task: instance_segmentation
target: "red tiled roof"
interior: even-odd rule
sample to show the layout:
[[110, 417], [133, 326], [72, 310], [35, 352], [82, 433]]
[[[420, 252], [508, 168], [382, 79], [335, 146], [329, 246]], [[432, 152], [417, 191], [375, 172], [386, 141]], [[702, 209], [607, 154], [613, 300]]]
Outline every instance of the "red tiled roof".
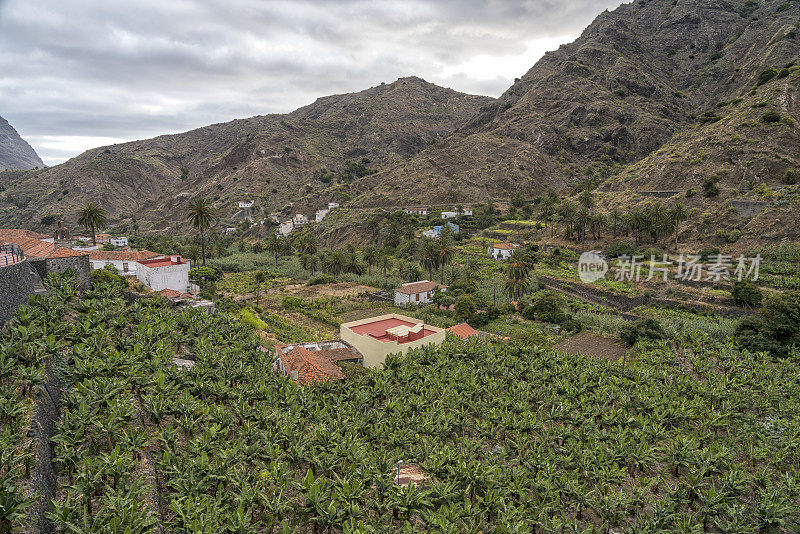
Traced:
[[341, 380], [345, 378], [344, 372], [329, 359], [322, 355], [317, 351], [312, 352], [298, 345], [289, 353], [281, 356], [281, 360], [285, 369], [291, 373], [295, 371], [298, 373], [297, 380], [301, 385], [308, 385], [321, 380]]
[[494, 244], [493, 247], [494, 249], [503, 250], [515, 250], [521, 247], [517, 244], [507, 243], [500, 243], [498, 244]]
[[403, 285], [395, 291], [400, 293], [410, 295], [429, 292], [437, 288], [445, 288], [449, 287], [432, 281], [418, 281], [420, 282], [409, 283]]
[[448, 332], [459, 337], [463, 339], [467, 339], [474, 336], [478, 335], [478, 332], [467, 323], [462, 323], [453, 326], [447, 329]]
[[159, 267], [172, 266], [183, 265], [187, 263], [181, 258], [179, 256], [177, 261], [173, 261], [172, 257], [167, 257], [165, 258], [159, 259], [141, 260], [137, 262], [143, 265], [149, 267]]
[[339, 348], [337, 349], [325, 349], [317, 351], [316, 352], [321, 355], [332, 361], [344, 361], [360, 359], [363, 357], [351, 348]]
[[52, 237], [47, 235], [23, 229], [0, 229], [0, 243], [15, 243], [19, 240], [26, 240], [35, 239], [40, 240]]
[[134, 262], [153, 259], [163, 255], [148, 250], [132, 251], [89, 251], [89, 256], [90, 260], [103, 261], [132, 261]]
[[178, 291], [166, 288], [155, 293], [157, 293], [168, 298], [173, 298], [180, 297], [181, 293]]
[[13, 243], [19, 245], [22, 249], [24, 254], [27, 258], [36, 259], [62, 258], [69, 257], [78, 257], [87, 255], [87, 252], [75, 251], [65, 247], [44, 241], [48, 236], [27, 230], [17, 229], [0, 229], [0, 243]]

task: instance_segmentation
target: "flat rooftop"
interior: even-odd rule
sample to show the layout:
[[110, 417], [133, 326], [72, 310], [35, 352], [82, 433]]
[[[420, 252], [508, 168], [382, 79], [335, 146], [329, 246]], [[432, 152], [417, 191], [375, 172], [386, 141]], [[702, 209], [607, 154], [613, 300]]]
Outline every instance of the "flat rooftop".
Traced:
[[414, 339], [398, 338], [386, 331], [394, 328], [403, 326], [411, 328], [421, 323], [402, 320], [397, 318], [386, 318], [363, 324], [350, 327], [348, 328], [356, 334], [364, 336], [369, 336], [381, 342], [389, 342], [396, 341], [400, 344], [426, 337], [437, 332], [429, 329], [426, 324]]

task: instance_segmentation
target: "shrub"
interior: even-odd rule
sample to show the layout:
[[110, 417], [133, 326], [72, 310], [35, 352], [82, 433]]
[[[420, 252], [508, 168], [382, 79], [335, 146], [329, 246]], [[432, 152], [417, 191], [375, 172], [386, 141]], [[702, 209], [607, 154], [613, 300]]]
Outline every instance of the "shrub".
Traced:
[[705, 248], [701, 250], [698, 254], [702, 262], [708, 262], [711, 258], [720, 254], [720, 249], [715, 247]]
[[758, 286], [750, 282], [744, 281], [735, 281], [731, 290], [731, 294], [734, 301], [737, 306], [750, 307], [756, 307], [760, 305], [763, 299], [763, 295]]
[[726, 239], [728, 243], [736, 243], [741, 237], [742, 233], [739, 229], [734, 229], [729, 233], [727, 234]]
[[765, 112], [762, 116], [762, 121], [769, 124], [773, 124], [781, 121], [782, 116], [777, 111], [772, 110]]
[[755, 85], [760, 86], [768, 82], [774, 78], [778, 75], [778, 71], [773, 68], [761, 72], [758, 78], [757, 84]]
[[604, 249], [605, 255], [609, 258], [616, 258], [622, 256], [634, 256], [636, 252], [636, 247], [630, 243], [622, 241], [618, 241], [610, 244]]
[[800, 346], [800, 292], [787, 292], [767, 300], [757, 315], [743, 319], [737, 327], [736, 337], [740, 345], [752, 351], [768, 352], [779, 357], [783, 357], [787, 355], [792, 347]]
[[456, 319], [467, 321], [476, 313], [476, 308], [473, 296], [466, 294], [460, 296], [455, 301], [454, 308]]
[[222, 277], [222, 270], [216, 267], [208, 266], [193, 267], [189, 272], [189, 279], [193, 282], [197, 284], [202, 288], [206, 288], [214, 282], [218, 280]]
[[119, 275], [117, 269], [112, 267], [108, 267], [101, 269], [97, 269], [91, 272], [90, 277], [91, 283], [93, 287], [108, 286], [118, 288], [119, 290], [123, 290], [127, 288], [127, 283], [123, 277]]
[[56, 220], [56, 216], [52, 214], [49, 214], [44, 216], [41, 220], [41, 224], [44, 226], [49, 226], [53, 224]]
[[631, 346], [641, 339], [659, 340], [665, 338], [665, 333], [659, 322], [652, 318], [647, 318], [625, 325], [620, 332], [620, 337], [622, 341]]
[[306, 286], [311, 286], [324, 284], [335, 283], [336, 279], [332, 276], [328, 275], [318, 275], [313, 278], [307, 282]]
[[711, 177], [704, 179], [703, 186], [703, 192], [706, 197], [715, 197], [719, 195], [720, 191], [715, 179]]
[[687, 190], [685, 195], [687, 199], [688, 198], [691, 198], [695, 196], [697, 192], [694, 188], [691, 188]]
[[790, 185], [794, 185], [798, 183], [800, 176], [797, 170], [792, 169], [788, 169], [785, 174], [783, 180], [785, 184]]

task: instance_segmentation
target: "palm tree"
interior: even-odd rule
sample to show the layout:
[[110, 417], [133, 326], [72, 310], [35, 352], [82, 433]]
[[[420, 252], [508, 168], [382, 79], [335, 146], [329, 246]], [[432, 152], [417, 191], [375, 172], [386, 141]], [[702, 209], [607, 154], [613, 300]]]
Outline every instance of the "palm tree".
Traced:
[[445, 267], [452, 259], [454, 252], [450, 239], [443, 233], [438, 242], [436, 248], [437, 263], [441, 269], [441, 283], [444, 284], [444, 275]]
[[618, 234], [618, 227], [619, 223], [623, 220], [623, 215], [619, 208], [614, 208], [610, 214], [610, 218], [612, 223], [613, 229], [613, 236], [616, 238]]
[[86, 228], [91, 232], [93, 244], [96, 245], [96, 230], [99, 228], [103, 228], [107, 223], [107, 215], [105, 210], [97, 206], [95, 206], [93, 202], [89, 202], [85, 207], [78, 212], [78, 223]]
[[378, 257], [378, 252], [377, 248], [373, 245], [369, 245], [363, 249], [362, 253], [364, 261], [367, 263], [368, 269], [368, 274], [371, 275], [371, 269], [377, 261]]
[[376, 265], [383, 270], [384, 278], [385, 280], [387, 277], [387, 272], [391, 265], [391, 260], [388, 254], [383, 253], [378, 256]]
[[269, 239], [267, 245], [267, 249], [269, 252], [274, 254], [275, 264], [277, 267], [278, 263], [278, 258], [284, 247], [283, 239], [276, 234], [272, 234]]
[[432, 278], [432, 272], [438, 268], [438, 254], [436, 249], [436, 245], [432, 239], [428, 238], [424, 238], [420, 250], [420, 263], [427, 272], [428, 274], [428, 279]]
[[531, 267], [531, 263], [524, 253], [517, 253], [510, 258], [506, 267], [506, 272], [507, 278], [505, 286], [506, 291], [509, 297], [513, 301], [519, 301], [528, 289], [528, 283]]
[[586, 190], [582, 191], [579, 197], [579, 202], [581, 206], [587, 210], [591, 210], [594, 207], [595, 203], [594, 195], [590, 190], [586, 189]]
[[671, 220], [674, 227], [675, 237], [675, 242], [676, 252], [678, 249], [678, 243], [679, 235], [680, 223], [688, 219], [688, 213], [682, 203], [678, 202], [670, 211], [669, 216]]
[[187, 220], [200, 232], [201, 242], [202, 263], [205, 265], [206, 256], [205, 247], [205, 232], [211, 225], [216, 218], [217, 214], [210, 202], [203, 198], [197, 198], [188, 205], [187, 210]]

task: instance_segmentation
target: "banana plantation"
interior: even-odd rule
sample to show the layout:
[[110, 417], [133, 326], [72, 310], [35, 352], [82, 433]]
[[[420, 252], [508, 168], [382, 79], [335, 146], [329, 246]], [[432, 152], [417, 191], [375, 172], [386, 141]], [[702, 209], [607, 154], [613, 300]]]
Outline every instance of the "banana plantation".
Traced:
[[[733, 342], [687, 328], [678, 333], [682, 359], [666, 341], [639, 341], [624, 363], [558, 353], [548, 347], [481, 338], [464, 341], [449, 338], [443, 345], [388, 359], [385, 370], [365, 370], [345, 380], [303, 387], [273, 371], [271, 357], [251, 328], [223, 312], [208, 316], [197, 310], [175, 311], [162, 299], [126, 300], [117, 288], [100, 286], [80, 293], [70, 277], [49, 277], [50, 294], [19, 310], [0, 336], [0, 533], [39, 531], [64, 532], [310, 533], [427, 532], [455, 533], [800, 532], [800, 362], [741, 351]], [[31, 437], [43, 382], [56, 381], [60, 393], [47, 445]], [[417, 463], [429, 478], [426, 484], [398, 485], [398, 465]], [[176, 366], [173, 358], [194, 361], [192, 369]], [[33, 476], [40, 468], [53, 476]]]

